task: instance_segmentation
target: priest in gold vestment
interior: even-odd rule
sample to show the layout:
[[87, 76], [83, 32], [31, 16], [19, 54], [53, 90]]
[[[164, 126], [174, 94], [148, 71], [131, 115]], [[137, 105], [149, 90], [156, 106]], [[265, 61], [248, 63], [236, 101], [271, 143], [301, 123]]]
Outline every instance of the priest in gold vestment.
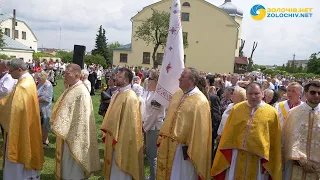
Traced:
[[157, 180], [209, 180], [211, 179], [210, 173], [211, 163], [212, 141], [212, 126], [210, 110], [210, 105], [206, 96], [196, 86], [200, 78], [198, 72], [193, 68], [186, 68], [179, 79], [179, 86], [181, 89], [176, 92], [173, 96], [168, 109], [168, 113], [160, 130], [157, 144], [158, 144], [157, 170], [156, 174]]
[[71, 64], [66, 67], [64, 80], [67, 88], [61, 95], [54, 106], [50, 122], [52, 125], [52, 129], [56, 136], [56, 157], [55, 176], [57, 180], [63, 180], [67, 179], [78, 180], [85, 179], [89, 177], [91, 173], [101, 170], [100, 164], [99, 151], [95, 120], [91, 97], [86, 87], [80, 79], [81, 73], [81, 67], [75, 64]]
[[288, 117], [284, 124], [283, 133], [283, 143], [284, 147], [283, 150], [285, 167], [284, 171], [283, 180], [316, 180], [320, 179], [320, 109], [319, 105], [320, 101], [320, 82], [315, 81], [313, 82], [309, 82], [304, 88], [307, 102], [289, 111]]
[[142, 123], [139, 99], [133, 90], [131, 90], [131, 82], [133, 78], [133, 74], [131, 70], [127, 68], [120, 68], [116, 77], [116, 85], [119, 89], [113, 96], [102, 124], [101, 129], [103, 131], [104, 151], [104, 163], [103, 172], [107, 180], [143, 180], [143, 146]]
[[11, 60], [9, 67], [9, 72], [14, 79], [18, 79], [16, 86], [10, 94], [0, 100], [0, 122], [5, 132], [4, 135], [4, 153], [3, 158], [4, 162], [3, 173], [3, 179], [6, 180], [40, 179], [40, 170], [43, 168], [44, 158], [42, 143], [41, 125], [37, 91], [36, 85], [32, 76], [27, 72], [28, 66], [22, 59]]
[[232, 180], [237, 179], [241, 180], [245, 179], [252, 180], [266, 180], [270, 179], [277, 180], [281, 180], [282, 176], [281, 159], [281, 136], [280, 121], [276, 110], [271, 106], [262, 101], [263, 95], [262, 89], [260, 84], [253, 82], [247, 86], [247, 97], [248, 101], [241, 102], [234, 106], [231, 111], [225, 126], [214, 161], [212, 168], [212, 176], [217, 180]]

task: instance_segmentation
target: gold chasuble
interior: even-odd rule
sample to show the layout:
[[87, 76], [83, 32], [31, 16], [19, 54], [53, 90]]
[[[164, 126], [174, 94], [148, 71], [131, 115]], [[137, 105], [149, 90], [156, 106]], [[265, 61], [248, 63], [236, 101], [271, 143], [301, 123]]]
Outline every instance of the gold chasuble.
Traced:
[[99, 150], [94, 113], [91, 97], [87, 89], [84, 84], [81, 82], [67, 89], [63, 92], [57, 101], [53, 109], [52, 116], [50, 122], [52, 125], [52, 129], [56, 136], [56, 164], [55, 173], [56, 179], [62, 179], [62, 161], [64, 142], [66, 142], [72, 156], [75, 160], [82, 168], [85, 173], [85, 176], [88, 176], [92, 173], [100, 170], [101, 168], [99, 154]]
[[[236, 104], [231, 111], [221, 138], [216, 156], [215, 157], [212, 169], [212, 176], [217, 180], [224, 180], [226, 175], [226, 170], [230, 168], [232, 163], [236, 163], [234, 172], [234, 179], [241, 179], [256, 180], [259, 175], [258, 172], [265, 173], [267, 172], [273, 180], [281, 180], [282, 176], [281, 159], [281, 135], [280, 122], [277, 111], [272, 106], [265, 104], [258, 108], [252, 109], [246, 101]], [[232, 162], [233, 150], [237, 150], [238, 152], [237, 157], [235, 162]], [[262, 169], [258, 169], [260, 163]]]
[[112, 162], [114, 155], [114, 160], [117, 166], [122, 172], [131, 176], [135, 180], [143, 180], [143, 170], [144, 172], [143, 163], [143, 146], [142, 123], [140, 109], [140, 104], [137, 95], [131, 89], [121, 92], [118, 91], [113, 97], [110, 104], [101, 127], [101, 129], [103, 132], [103, 140], [105, 144], [104, 153], [104, 165], [103, 172], [106, 179], [110, 179]]
[[212, 126], [209, 103], [206, 97], [200, 92], [198, 92], [190, 96], [186, 94], [180, 89], [173, 96], [168, 109], [168, 113], [159, 133], [158, 143], [157, 171], [156, 175], [158, 180], [169, 180], [170, 178], [177, 147], [180, 144], [184, 144], [188, 146], [187, 153], [189, 158], [198, 174], [199, 179], [204, 180], [210, 180], [211, 157], [212, 141]]
[[[320, 177], [320, 110], [319, 106], [312, 110], [310, 106], [306, 103], [301, 105], [290, 110], [286, 123], [283, 130], [284, 158], [286, 166], [285, 179], [304, 180], [318, 180]], [[308, 173], [303, 169], [301, 165], [305, 164], [308, 161], [313, 162], [316, 173]], [[291, 167], [288, 171], [287, 167]]]
[[4, 143], [3, 147], [6, 147], [6, 142], [8, 147], [7, 152], [7, 157], [10, 161], [14, 163], [23, 164], [25, 169], [32, 170], [41, 170], [44, 162], [44, 157], [42, 143], [42, 138], [40, 114], [37, 91], [36, 85], [31, 75], [27, 75], [18, 81], [15, 88], [9, 95], [5, 97], [0, 100], [0, 122], [5, 132]]

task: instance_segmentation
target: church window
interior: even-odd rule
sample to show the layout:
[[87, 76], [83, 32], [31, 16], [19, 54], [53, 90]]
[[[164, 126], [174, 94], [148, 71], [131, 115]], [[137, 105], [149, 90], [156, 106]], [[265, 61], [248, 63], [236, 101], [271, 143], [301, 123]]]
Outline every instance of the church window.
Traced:
[[157, 62], [160, 64], [158, 65], [162, 65], [164, 53], [157, 53]]
[[120, 53], [120, 62], [123, 63], [127, 63], [128, 59], [128, 54]]
[[150, 64], [150, 52], [143, 52], [143, 62], [141, 63], [146, 64]]
[[9, 28], [5, 28], [5, 35], [6, 35], [10, 37], [10, 29]]
[[17, 38], [18, 40], [19, 36], [19, 31], [17, 30], [16, 29], [14, 34], [15, 38]]
[[189, 21], [190, 13], [182, 13], [181, 17], [181, 21]]
[[26, 40], [26, 32], [22, 31], [22, 39]]
[[188, 2], [184, 2], [182, 6], [186, 7], [190, 7], [190, 3]]

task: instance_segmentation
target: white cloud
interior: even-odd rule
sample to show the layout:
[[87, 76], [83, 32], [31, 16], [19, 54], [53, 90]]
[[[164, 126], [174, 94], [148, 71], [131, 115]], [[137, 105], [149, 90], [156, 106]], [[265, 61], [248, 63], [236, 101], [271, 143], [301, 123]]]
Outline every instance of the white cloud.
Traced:
[[[130, 43], [131, 39], [131, 24], [130, 19], [145, 6], [158, 1], [159, 0], [92, 0], [88, 1], [70, 0], [65, 1], [61, 0], [50, 1], [36, 0], [0, 0], [0, 4], [6, 4], [1, 8], [2, 13], [10, 13], [15, 7], [19, 19], [25, 20], [34, 31], [39, 40], [38, 46], [59, 48], [60, 26], [61, 28], [61, 48], [66, 49], [72, 49], [74, 44], [82, 44], [87, 46], [87, 52], [94, 48], [94, 42], [98, 28], [101, 24], [106, 29], [109, 42], [118, 41], [123, 44]], [[249, 0], [233, 0], [232, 3], [243, 10], [244, 14], [241, 37], [246, 40], [245, 50], [245, 55], [250, 56], [253, 43], [255, 40], [259, 43], [254, 56], [255, 63], [262, 64], [282, 64], [292, 57], [294, 52], [296, 55], [296, 59], [306, 59], [313, 53], [319, 51], [320, 38], [319, 34], [320, 28], [320, 18], [318, 10], [316, 8], [320, 5], [320, 1], [316, 0], [300, 1], [302, 0], [261, 0], [257, 1]], [[314, 8], [314, 13], [312, 18], [290, 19], [283, 19], [279, 18], [256, 21], [250, 17], [250, 10], [252, 6], [259, 3], [267, 7], [277, 7], [310, 7]], [[217, 6], [223, 4], [224, 0], [209, 0], [207, 1]]]

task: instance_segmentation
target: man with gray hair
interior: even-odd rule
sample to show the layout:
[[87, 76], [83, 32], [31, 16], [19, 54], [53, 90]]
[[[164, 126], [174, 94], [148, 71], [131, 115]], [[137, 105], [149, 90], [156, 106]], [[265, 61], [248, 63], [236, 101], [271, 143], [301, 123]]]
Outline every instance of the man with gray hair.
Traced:
[[40, 170], [42, 169], [44, 161], [44, 157], [42, 143], [41, 126], [39, 105], [36, 85], [32, 76], [27, 72], [28, 66], [22, 59], [15, 59], [10, 61], [8, 66], [10, 75], [18, 81], [15, 88], [10, 95], [5, 97], [0, 100], [0, 122], [3, 127], [4, 131], [5, 153], [3, 157], [4, 162], [3, 177], [4, 180], [40, 179]]

